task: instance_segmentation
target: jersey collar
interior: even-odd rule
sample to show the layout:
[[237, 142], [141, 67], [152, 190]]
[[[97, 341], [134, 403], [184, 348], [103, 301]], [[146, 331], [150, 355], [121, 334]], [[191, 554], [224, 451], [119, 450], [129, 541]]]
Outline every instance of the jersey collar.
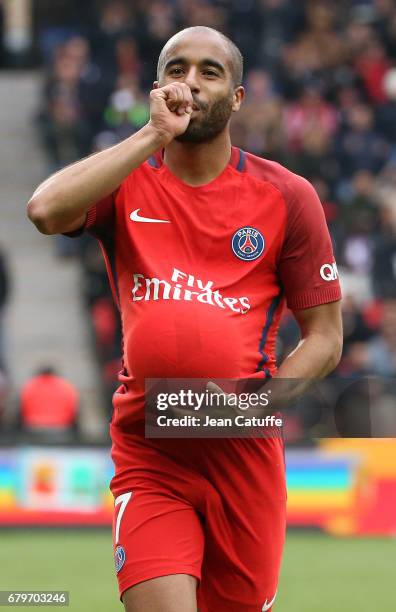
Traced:
[[[246, 154], [243, 150], [233, 146], [231, 148], [231, 155], [230, 160], [228, 165], [234, 168], [240, 172], [244, 172]], [[161, 149], [148, 159], [149, 165], [155, 168], [159, 168], [163, 165], [164, 149]]]

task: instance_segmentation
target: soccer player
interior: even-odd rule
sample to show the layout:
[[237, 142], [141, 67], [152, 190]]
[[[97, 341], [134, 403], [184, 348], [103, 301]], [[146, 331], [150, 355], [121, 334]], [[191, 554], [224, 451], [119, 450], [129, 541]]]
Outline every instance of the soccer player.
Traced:
[[[144, 378], [256, 378], [264, 382], [272, 376], [303, 379], [323, 377], [336, 366], [341, 352], [340, 293], [337, 270], [321, 205], [311, 184], [276, 163], [256, 157], [231, 146], [229, 127], [232, 113], [238, 111], [244, 96], [241, 54], [233, 42], [215, 30], [201, 26], [183, 30], [169, 40], [160, 54], [157, 79], [150, 94], [150, 121], [141, 130], [118, 145], [83, 160], [53, 175], [35, 190], [27, 208], [30, 219], [45, 234], [90, 232], [99, 239], [105, 256], [111, 285], [123, 321], [123, 364], [110, 427], [115, 474], [110, 486], [115, 498], [113, 536], [120, 595], [127, 612], [255, 612], [271, 610], [276, 594], [285, 530], [286, 497], [283, 446], [281, 439], [146, 439], [144, 435]], [[282, 306], [285, 299], [301, 328], [301, 342], [276, 371], [275, 342]]]

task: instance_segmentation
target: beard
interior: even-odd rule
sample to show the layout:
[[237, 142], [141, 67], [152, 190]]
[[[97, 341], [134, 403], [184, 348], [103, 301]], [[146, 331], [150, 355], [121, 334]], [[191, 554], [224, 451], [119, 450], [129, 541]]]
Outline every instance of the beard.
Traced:
[[225, 128], [230, 119], [232, 112], [233, 96], [230, 92], [228, 95], [217, 100], [211, 105], [194, 101], [199, 108], [200, 113], [198, 117], [191, 118], [190, 122], [185, 132], [175, 138], [178, 142], [201, 143], [211, 141], [222, 132]]

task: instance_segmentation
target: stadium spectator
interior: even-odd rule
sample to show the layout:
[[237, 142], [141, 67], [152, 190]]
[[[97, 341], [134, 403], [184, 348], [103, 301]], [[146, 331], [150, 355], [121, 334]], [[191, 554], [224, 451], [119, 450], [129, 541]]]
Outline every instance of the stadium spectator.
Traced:
[[136, 132], [149, 120], [149, 108], [146, 97], [143, 95], [134, 78], [120, 77], [115, 89], [104, 112], [104, 126], [105, 130], [112, 131], [116, 141], [120, 141]]
[[330, 149], [330, 141], [325, 135], [324, 130], [317, 130], [313, 129], [304, 134], [300, 150], [293, 153], [291, 149], [283, 156], [286, 161], [288, 167], [296, 173], [304, 176], [314, 183], [324, 179], [328, 188], [332, 189], [339, 173], [339, 166], [333, 162], [333, 158]]
[[6, 55], [4, 45], [4, 8], [3, 3], [0, 3], [0, 67], [3, 67], [5, 65]]
[[368, 356], [371, 372], [380, 376], [396, 376], [396, 299], [386, 300], [383, 305], [383, 318], [381, 322], [379, 334], [370, 340], [367, 347]]
[[6, 400], [8, 396], [9, 390], [9, 383], [8, 378], [5, 372], [0, 368], [0, 430], [2, 429], [3, 423], [3, 417], [5, 412], [6, 406]]
[[396, 8], [393, 0], [374, 0], [375, 10], [375, 22], [376, 30], [381, 38], [384, 42], [388, 56], [392, 58], [396, 58]]
[[347, 111], [346, 120], [346, 125], [344, 131], [339, 135], [337, 153], [344, 177], [349, 178], [362, 169], [377, 173], [383, 168], [390, 154], [390, 147], [386, 140], [376, 131], [374, 121], [374, 114], [372, 108], [367, 104], [361, 103], [357, 103]]
[[373, 289], [375, 296], [379, 298], [396, 298], [396, 208], [395, 204], [396, 188], [396, 167], [388, 167], [387, 173], [383, 173], [379, 178], [378, 197], [379, 207], [379, 211], [381, 222], [381, 230], [376, 239], [373, 255], [372, 281]]
[[364, 343], [374, 334], [376, 330], [371, 328], [364, 316], [353, 296], [347, 295], [343, 301], [343, 319], [344, 341], [344, 346], [346, 350], [349, 344]]
[[10, 282], [8, 268], [5, 255], [0, 249], [0, 371], [5, 368], [6, 357], [5, 340], [5, 332], [4, 319], [5, 309], [9, 298]]
[[44, 367], [23, 385], [20, 395], [20, 406], [21, 410], [20, 419], [21, 428], [26, 432], [44, 434], [48, 436], [52, 434], [77, 432], [78, 417], [79, 395], [74, 386], [67, 380], [57, 374], [52, 367]]
[[302, 81], [313, 76], [331, 78], [335, 70], [345, 62], [347, 55], [347, 48], [342, 37], [336, 28], [335, 8], [328, 3], [321, 1], [307, 1], [305, 5], [307, 27], [298, 33], [293, 42], [285, 47], [283, 53], [284, 69], [284, 75], [288, 82], [288, 89], [293, 94], [297, 93]]
[[283, 101], [276, 91], [274, 83], [269, 73], [263, 69], [257, 68], [249, 71], [246, 77], [246, 97], [242, 107], [232, 124], [233, 136], [237, 139], [240, 146], [250, 150], [258, 155], [263, 155], [265, 150], [267, 156], [275, 157], [281, 153], [283, 141], [283, 126], [282, 121]]
[[142, 75], [142, 86], [146, 89], [151, 89], [152, 84], [156, 69], [156, 58], [158, 58], [159, 53], [169, 36], [175, 32], [179, 9], [183, 14], [183, 20], [186, 22], [197, 9], [199, 2], [194, 3], [188, 2], [185, 13], [183, 3], [170, 3], [165, 0], [154, 0], [146, 5], [146, 9], [141, 12], [139, 21], [142, 23], [142, 32], [140, 38], [140, 49], [144, 64], [145, 69]]
[[84, 64], [83, 55], [69, 54], [69, 48], [67, 44], [57, 50], [54, 60], [52, 73], [47, 80], [44, 93], [45, 101], [39, 120], [41, 125], [43, 140], [50, 164], [54, 169], [58, 169], [67, 164], [74, 162], [77, 158], [85, 155], [89, 152], [90, 142], [90, 134], [80, 89], [80, 79]]
[[362, 170], [355, 175], [352, 181], [351, 196], [346, 202], [342, 216], [344, 236], [339, 260], [350, 269], [358, 274], [370, 275], [373, 265], [373, 253], [379, 222], [379, 216], [378, 207], [373, 199], [373, 177], [370, 172]]
[[380, 104], [386, 101], [386, 93], [384, 89], [384, 78], [386, 74], [391, 66], [391, 61], [387, 58], [384, 45], [376, 38], [372, 38], [366, 47], [360, 55], [356, 62], [356, 72], [361, 78], [368, 96], [371, 101], [376, 104]]
[[291, 103], [286, 109], [284, 120], [286, 140], [286, 146], [293, 151], [299, 152], [302, 149], [304, 141], [308, 138], [318, 133], [321, 135], [321, 138], [326, 144], [335, 133], [337, 128], [337, 114], [335, 108], [324, 100], [321, 90], [321, 86], [319, 82], [312, 81], [304, 87], [297, 102]]
[[396, 69], [392, 68], [385, 74], [384, 81], [384, 88], [386, 95], [386, 100], [377, 107], [377, 121], [378, 129], [382, 136], [389, 140], [393, 147], [396, 145]]

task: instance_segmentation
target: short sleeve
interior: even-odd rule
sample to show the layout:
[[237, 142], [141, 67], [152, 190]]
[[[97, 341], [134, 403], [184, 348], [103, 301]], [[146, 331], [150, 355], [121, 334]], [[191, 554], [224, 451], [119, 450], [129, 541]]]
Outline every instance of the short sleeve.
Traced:
[[88, 210], [84, 224], [76, 230], [63, 234], [69, 237], [77, 237], [86, 231], [99, 238], [105, 233], [109, 232], [114, 225], [115, 213], [115, 201], [119, 190], [116, 191], [96, 203]]
[[293, 175], [293, 183], [289, 192], [291, 195], [286, 203], [287, 209], [287, 219], [284, 239], [279, 261], [279, 272], [288, 307], [292, 309], [304, 309], [335, 301], [341, 299], [341, 292], [336, 263], [334, 257], [331, 239], [327, 226], [322, 205], [314, 189], [309, 182], [297, 175]]

